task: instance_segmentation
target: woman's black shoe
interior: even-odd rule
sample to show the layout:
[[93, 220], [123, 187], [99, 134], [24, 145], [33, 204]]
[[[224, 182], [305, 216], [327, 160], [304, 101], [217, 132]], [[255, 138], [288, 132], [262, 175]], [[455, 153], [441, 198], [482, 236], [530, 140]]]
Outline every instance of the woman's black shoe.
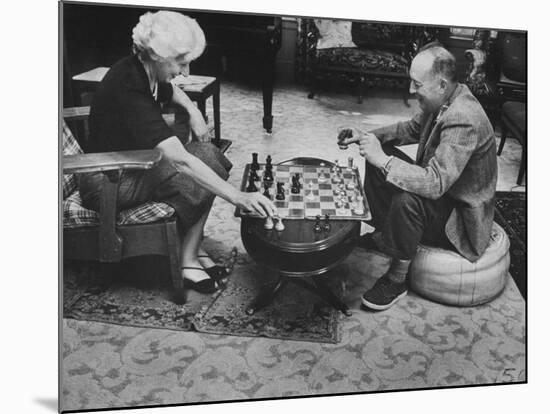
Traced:
[[218, 282], [228, 277], [229, 275], [225, 267], [216, 265], [215, 266], [208, 268], [204, 269], [212, 279]]
[[[228, 273], [227, 269], [223, 266], [216, 265], [208, 268], [204, 268], [204, 269], [212, 279], [218, 282], [228, 277], [229, 275], [229, 271]], [[199, 255], [198, 257], [208, 258], [213, 261], [208, 255]]]
[[[218, 289], [216, 282], [210, 277], [197, 282], [195, 282], [185, 278], [184, 288], [192, 289], [200, 293], [210, 294], [215, 293]], [[205, 269], [197, 267], [182, 267], [182, 270], [189, 269], [200, 270], [208, 274]]]

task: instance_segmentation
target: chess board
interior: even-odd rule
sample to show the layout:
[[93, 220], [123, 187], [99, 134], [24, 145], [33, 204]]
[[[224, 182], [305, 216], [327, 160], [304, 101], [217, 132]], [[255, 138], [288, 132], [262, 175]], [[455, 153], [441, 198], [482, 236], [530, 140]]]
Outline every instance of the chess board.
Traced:
[[[274, 178], [268, 189], [271, 198], [277, 208], [278, 215], [284, 219], [315, 219], [318, 215], [324, 218], [327, 214], [330, 219], [353, 220], [367, 220], [371, 218], [370, 211], [357, 168], [349, 169], [341, 166], [339, 177], [332, 169], [330, 165], [325, 166], [309, 165], [274, 165], [272, 170]], [[255, 182], [257, 190], [263, 194], [264, 190], [264, 183], [263, 179], [265, 164], [259, 164], [260, 168], [257, 173], [261, 180]], [[241, 191], [245, 191], [249, 183], [250, 168], [251, 164], [247, 164], [244, 171], [241, 187]], [[301, 184], [300, 192], [296, 194], [291, 192], [292, 178], [297, 173]], [[285, 200], [276, 200], [277, 182], [284, 183]], [[362, 199], [363, 212], [359, 215], [353, 207], [356, 195], [360, 195]], [[255, 212], [241, 211], [238, 207], [235, 215], [243, 217], [258, 217]], [[339, 208], [336, 201], [340, 193], [342, 197], [343, 203]], [[354, 189], [349, 188], [349, 183], [353, 183]]]

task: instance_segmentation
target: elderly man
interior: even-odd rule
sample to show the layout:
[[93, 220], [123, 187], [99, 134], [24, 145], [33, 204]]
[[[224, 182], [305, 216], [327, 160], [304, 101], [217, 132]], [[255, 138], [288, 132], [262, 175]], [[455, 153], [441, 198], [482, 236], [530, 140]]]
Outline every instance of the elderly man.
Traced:
[[[492, 226], [497, 175], [497, 166], [494, 131], [482, 107], [466, 86], [457, 82], [454, 56], [442, 47], [436, 46], [420, 52], [414, 59], [410, 69], [410, 90], [418, 99], [420, 112], [410, 120], [362, 134], [355, 130], [345, 143], [358, 142], [361, 155], [366, 159], [365, 190], [372, 212], [375, 233], [363, 236], [361, 243], [364, 248], [382, 251], [392, 258], [389, 269], [362, 298], [363, 305], [378, 311], [389, 308], [408, 292], [406, 279], [410, 263], [414, 257], [419, 243], [453, 249], [472, 262], [480, 257], [488, 245]], [[393, 146], [419, 143], [415, 162]]]

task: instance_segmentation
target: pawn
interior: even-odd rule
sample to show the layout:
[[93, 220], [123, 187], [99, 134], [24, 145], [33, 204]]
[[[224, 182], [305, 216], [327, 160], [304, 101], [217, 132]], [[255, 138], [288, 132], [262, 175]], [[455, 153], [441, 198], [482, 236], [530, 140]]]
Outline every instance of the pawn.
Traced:
[[275, 225], [275, 229], [278, 231], [283, 231], [285, 227], [284, 225], [281, 217], [278, 217], [277, 222]]
[[274, 226], [272, 217], [268, 216], [265, 221], [264, 223], [264, 227], [266, 230], [270, 230], [273, 229]]
[[323, 227], [324, 231], [329, 232], [331, 228], [329, 219], [329, 215], [327, 214], [325, 214], [325, 219]]
[[321, 227], [321, 216], [319, 215], [317, 215], [314, 227], [314, 231], [317, 232], [321, 232], [322, 228]]

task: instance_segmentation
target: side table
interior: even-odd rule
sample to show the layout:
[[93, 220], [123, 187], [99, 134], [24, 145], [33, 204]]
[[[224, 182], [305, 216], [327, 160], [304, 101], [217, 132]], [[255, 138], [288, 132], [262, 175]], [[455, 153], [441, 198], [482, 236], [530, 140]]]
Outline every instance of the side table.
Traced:
[[[214, 132], [214, 138], [212, 142], [215, 145], [224, 153], [232, 144], [231, 140], [221, 139], [220, 116], [220, 83], [218, 79], [214, 77], [192, 75], [185, 77], [177, 77], [173, 83], [184, 91], [189, 97], [193, 101], [197, 102], [198, 107], [206, 122], [208, 119], [206, 112], [206, 101], [211, 95], [213, 98]], [[93, 91], [101, 81], [109, 69], [108, 67], [98, 67], [89, 71], [73, 76], [72, 80], [78, 85], [77, 90], [79, 94], [86, 91]], [[181, 112], [175, 110], [175, 116], [176, 122], [182, 119]]]

